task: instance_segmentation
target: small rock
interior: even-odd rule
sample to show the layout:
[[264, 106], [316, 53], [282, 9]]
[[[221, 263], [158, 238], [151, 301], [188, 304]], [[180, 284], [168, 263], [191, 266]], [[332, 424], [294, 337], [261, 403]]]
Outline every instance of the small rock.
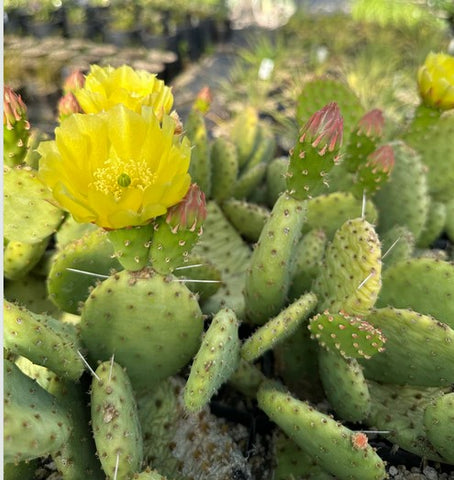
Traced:
[[424, 476], [425, 475], [428, 480], [437, 480], [438, 478], [438, 474], [436, 470], [433, 467], [427, 466], [423, 469]]
[[395, 466], [391, 466], [389, 469], [389, 472], [388, 472], [390, 476], [396, 476], [398, 472], [398, 470]]

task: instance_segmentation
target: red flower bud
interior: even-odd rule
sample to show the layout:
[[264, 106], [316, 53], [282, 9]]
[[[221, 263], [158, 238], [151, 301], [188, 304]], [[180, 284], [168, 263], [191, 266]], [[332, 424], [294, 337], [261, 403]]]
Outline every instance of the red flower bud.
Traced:
[[319, 155], [324, 155], [327, 150], [331, 152], [338, 148], [342, 145], [343, 129], [343, 120], [336, 102], [331, 102], [320, 110], [313, 114], [309, 120], [301, 130], [301, 135], [300, 142], [304, 142], [307, 138], [314, 148], [320, 146]]
[[83, 87], [85, 83], [85, 77], [80, 70], [73, 70], [71, 74], [65, 79], [63, 86], [63, 91], [65, 95], [70, 92], [74, 92], [74, 91]]
[[385, 121], [382, 111], [379, 109], [373, 109], [367, 113], [359, 120], [358, 125], [358, 135], [362, 134], [367, 136], [375, 138], [383, 136], [384, 125]]
[[194, 109], [199, 111], [203, 114], [207, 113], [211, 105], [213, 99], [211, 91], [209, 87], [205, 85], [199, 92], [196, 98], [194, 105]]
[[389, 145], [383, 145], [369, 155], [367, 160], [366, 167], [369, 167], [372, 173], [385, 173], [388, 177], [391, 172], [394, 166], [395, 161], [393, 148]]
[[8, 130], [12, 130], [14, 125], [21, 120], [24, 120], [27, 129], [31, 128], [26, 118], [27, 108], [22, 99], [20, 95], [16, 94], [10, 87], [4, 85], [3, 115], [3, 124]]
[[168, 210], [166, 218], [166, 223], [170, 225], [175, 234], [178, 230], [187, 230], [194, 232], [197, 228], [201, 228], [205, 220], [207, 215], [205, 195], [204, 193], [197, 184], [192, 184], [182, 201], [175, 205]]
[[59, 121], [61, 121], [72, 114], [77, 113], [82, 113], [82, 110], [76, 98], [73, 93], [69, 92], [62, 97], [61, 97], [58, 103], [58, 109]]

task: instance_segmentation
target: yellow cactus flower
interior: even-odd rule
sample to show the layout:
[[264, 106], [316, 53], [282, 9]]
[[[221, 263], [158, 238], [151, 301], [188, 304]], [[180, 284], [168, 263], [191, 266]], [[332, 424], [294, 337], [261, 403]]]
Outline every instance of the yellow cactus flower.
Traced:
[[74, 93], [84, 113], [98, 113], [109, 109], [118, 104], [122, 104], [139, 114], [142, 106], [151, 106], [160, 120], [164, 114], [169, 114], [173, 104], [173, 96], [170, 88], [166, 86], [162, 80], [157, 79], [156, 75], [143, 70], [135, 70], [125, 64], [117, 69], [110, 66], [104, 67], [92, 65], [82, 88], [76, 89]]
[[454, 57], [441, 53], [429, 53], [424, 64], [418, 71], [418, 83], [420, 94], [425, 105], [439, 109], [446, 110], [454, 108]]
[[147, 224], [152, 218], [165, 214], [168, 208], [180, 202], [188, 191], [191, 181], [188, 171], [190, 160], [190, 143], [188, 138], [174, 135], [175, 121], [165, 114], [160, 122], [151, 107], [143, 107], [140, 114], [127, 109], [124, 105], [117, 105], [108, 111], [90, 115], [74, 114], [64, 120], [55, 131], [55, 140], [41, 143], [38, 150], [41, 155], [39, 175], [51, 190], [55, 199], [60, 206], [70, 212], [78, 222], [96, 224], [107, 229], [116, 229]]

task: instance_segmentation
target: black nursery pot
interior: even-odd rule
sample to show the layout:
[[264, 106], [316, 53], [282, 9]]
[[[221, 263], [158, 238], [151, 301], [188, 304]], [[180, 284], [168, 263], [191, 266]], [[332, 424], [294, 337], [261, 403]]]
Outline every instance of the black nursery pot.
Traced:
[[11, 34], [26, 35], [30, 33], [30, 26], [31, 16], [23, 10], [19, 8], [14, 8], [4, 11], [4, 34]]
[[90, 40], [105, 41], [106, 39], [106, 25], [108, 25], [109, 15], [109, 7], [101, 7], [87, 6], [85, 14], [85, 37]]

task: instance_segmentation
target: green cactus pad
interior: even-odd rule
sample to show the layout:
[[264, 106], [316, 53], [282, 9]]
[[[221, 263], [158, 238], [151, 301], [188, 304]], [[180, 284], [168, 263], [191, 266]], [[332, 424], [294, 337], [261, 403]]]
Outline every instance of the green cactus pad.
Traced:
[[76, 331], [72, 325], [65, 324], [49, 316], [36, 314], [24, 308], [5, 301], [4, 306], [4, 346], [11, 352], [25, 356], [35, 363], [47, 367], [56, 373], [76, 381], [82, 374], [84, 370], [84, 366], [78, 354], [80, 348]]
[[345, 427], [328, 416], [316, 410], [307, 404], [276, 388], [271, 383], [262, 385], [257, 395], [259, 407], [294, 441], [310, 456], [317, 459], [319, 465], [340, 480], [381, 480], [386, 478], [385, 464], [370, 445], [366, 444], [359, 448], [356, 444], [356, 433]]
[[5, 463], [3, 473], [4, 475], [4, 480], [15, 480], [34, 479], [36, 470], [40, 467], [41, 463], [40, 459], [30, 460], [32, 461], [13, 463]]
[[87, 233], [96, 230], [100, 230], [100, 227], [94, 224], [88, 223], [79, 223], [75, 221], [72, 215], [68, 215], [64, 221], [60, 226], [58, 230], [55, 235], [57, 249], [62, 249], [68, 244], [76, 240], [80, 239]]
[[382, 234], [396, 225], [405, 225], [417, 239], [420, 235], [426, 223], [430, 202], [425, 169], [417, 152], [401, 141], [395, 141], [390, 144], [394, 149], [395, 163], [390, 178], [374, 196], [374, 202], [378, 209], [380, 218], [378, 231]]
[[[401, 261], [408, 260], [413, 256], [415, 249], [415, 240], [413, 235], [406, 226], [402, 226], [396, 225], [389, 230], [381, 237], [382, 247], [382, 252], [383, 270]], [[380, 303], [380, 295], [377, 301], [377, 303]]]
[[134, 226], [115, 230], [111, 230], [106, 233], [107, 237], [113, 246], [114, 250], [114, 254], [118, 259], [119, 263], [126, 269], [132, 271], [137, 271], [148, 265], [149, 259], [149, 251], [152, 240], [154, 228], [152, 224], [146, 225]]
[[40, 242], [34, 243], [25, 243], [18, 241], [9, 241], [4, 249], [3, 256], [4, 277], [11, 280], [16, 280], [23, 277], [35, 267], [43, 255], [49, 242], [47, 238]]
[[121, 270], [122, 267], [116, 258], [113, 258], [113, 248], [106, 235], [101, 229], [86, 234], [80, 239], [69, 243], [57, 253], [53, 259], [47, 282], [49, 297], [61, 310], [74, 314], [78, 314], [81, 303], [87, 299], [91, 288], [101, 281], [114, 270]]
[[425, 430], [429, 439], [445, 462], [454, 465], [454, 393], [447, 393], [434, 399], [425, 409], [423, 418]]
[[96, 449], [90, 426], [90, 411], [88, 404], [89, 398], [83, 387], [84, 383], [76, 384], [71, 382], [63, 381], [59, 378], [53, 377], [47, 389], [61, 404], [68, 411], [70, 418], [71, 434], [68, 440], [62, 447], [57, 454], [53, 455], [53, 459], [59, 472], [61, 473], [64, 480], [79, 480], [84, 478], [96, 480], [105, 480], [105, 475], [102, 471], [99, 459], [95, 456]]
[[59, 450], [69, 438], [71, 432], [70, 423], [66, 411], [58, 403], [54, 397], [41, 387], [33, 380], [21, 372], [18, 367], [5, 358], [3, 362], [4, 374], [4, 460], [7, 464], [30, 460], [51, 454]]
[[103, 362], [97, 367], [91, 388], [91, 421], [97, 453], [103, 469], [108, 479], [123, 478], [128, 478], [141, 469], [143, 458], [143, 443], [136, 402], [129, 378], [121, 366], [112, 360], [108, 362]]
[[381, 331], [375, 328], [366, 321], [358, 317], [352, 317], [342, 312], [335, 314], [325, 312], [322, 314], [318, 314], [310, 320], [308, 328], [311, 332], [311, 337], [317, 340], [322, 347], [330, 351], [337, 352], [345, 358], [363, 358], [368, 359], [384, 350], [383, 346], [386, 340]]
[[381, 251], [379, 239], [372, 225], [362, 218], [357, 218], [346, 222], [337, 231], [332, 242], [327, 248], [323, 265], [313, 285], [313, 291], [320, 299], [319, 311], [328, 310], [332, 312], [344, 311], [348, 314], [359, 315], [367, 314], [374, 305], [381, 286]]
[[320, 109], [330, 102], [335, 101], [338, 105], [344, 120], [344, 128], [345, 136], [348, 136], [364, 113], [364, 109], [361, 105], [360, 101], [351, 89], [345, 84], [339, 81], [328, 78], [320, 78], [309, 81], [305, 84], [302, 91], [297, 100], [297, 123], [301, 124], [309, 119], [312, 113]]
[[448, 236], [451, 240], [452, 241], [454, 241], [454, 199], [453, 199], [446, 204], [446, 217], [445, 230]]
[[259, 240], [253, 253], [247, 274], [244, 294], [246, 309], [246, 315], [250, 322], [260, 324], [265, 323], [269, 317], [277, 314], [283, 306], [289, 289], [291, 276], [290, 264], [293, 252], [301, 234], [301, 230], [305, 215], [305, 205], [284, 193], [276, 203], [267, 222], [262, 231]]
[[159, 275], [150, 268], [137, 272], [123, 271], [110, 277], [93, 289], [83, 308], [80, 325], [81, 337], [88, 350], [89, 357], [93, 362], [107, 360], [114, 354], [116, 361], [127, 368], [128, 374], [135, 389], [139, 390], [149, 387], [170, 375], [174, 374], [188, 363], [199, 347], [203, 326], [202, 313], [195, 297], [176, 277]]
[[376, 307], [392, 306], [398, 308], [410, 308], [418, 312], [435, 317], [439, 321], [445, 323], [454, 329], [454, 304], [453, 300], [454, 290], [454, 264], [431, 258], [415, 258], [397, 263], [386, 270], [382, 277], [383, 284]]
[[275, 159], [270, 162], [267, 167], [266, 179], [267, 191], [267, 204], [272, 207], [282, 193], [286, 191], [286, 175], [289, 163], [289, 159], [286, 155]]
[[417, 246], [420, 248], [428, 248], [442, 233], [445, 227], [447, 214], [446, 205], [442, 203], [431, 200], [430, 202], [428, 214], [426, 222], [417, 240]]
[[410, 310], [389, 308], [375, 309], [365, 320], [380, 330], [387, 339], [385, 351], [365, 361], [360, 360], [367, 378], [377, 381], [402, 385], [406, 384], [433, 387], [440, 387], [448, 385], [454, 382], [454, 330], [431, 317]]
[[4, 185], [4, 237], [10, 241], [18, 241], [26, 243], [39, 243], [55, 232], [64, 218], [63, 212], [52, 204], [52, 195], [36, 176], [36, 172], [29, 167], [20, 167], [12, 168], [4, 167], [4, 175], [3, 179]]
[[241, 358], [237, 368], [230, 377], [228, 383], [234, 388], [247, 396], [255, 399], [258, 390], [261, 384], [266, 378], [258, 367]]
[[276, 149], [276, 143], [273, 132], [269, 126], [263, 122], [259, 122], [259, 138], [256, 146], [252, 155], [249, 159], [247, 163], [247, 169], [249, 170], [253, 168], [259, 164], [267, 164], [273, 159]]
[[148, 467], [146, 470], [140, 473], [136, 473], [132, 476], [133, 480], [167, 480], [167, 477], [163, 476], [156, 471], [157, 470], [152, 470]]
[[452, 193], [454, 189], [454, 151], [451, 140], [454, 135], [454, 115], [452, 111], [446, 111], [440, 116], [439, 111], [423, 106], [419, 106], [416, 110], [414, 119], [403, 139], [420, 154], [422, 162], [428, 169], [427, 175], [429, 190], [435, 200], [441, 202], [446, 202], [452, 200]]
[[443, 391], [438, 388], [428, 388], [407, 386], [387, 385], [369, 381], [368, 385], [371, 396], [371, 411], [367, 423], [370, 427], [386, 433], [380, 434], [403, 449], [416, 454], [428, 460], [443, 461], [430, 442], [426, 434], [423, 421], [424, 410], [431, 401], [442, 395]]
[[17, 367], [26, 375], [37, 382], [41, 387], [48, 391], [50, 385], [53, 380], [57, 375], [46, 367], [39, 365], [35, 364], [26, 357], [21, 356], [17, 356], [14, 362]]
[[222, 137], [218, 137], [213, 143], [211, 149], [212, 179], [212, 183], [211, 194], [212, 198], [218, 202], [222, 202], [232, 196], [233, 187], [237, 179], [239, 169], [238, 162], [237, 151], [235, 145], [228, 140]]
[[241, 111], [233, 120], [230, 133], [230, 138], [237, 148], [238, 158], [238, 163], [240, 168], [244, 167], [252, 156], [260, 139], [260, 128], [258, 112], [254, 107], [248, 106]]
[[289, 293], [289, 298], [297, 298], [305, 292], [310, 290], [312, 285], [313, 280], [318, 274], [325, 251], [326, 241], [326, 234], [321, 230], [314, 229], [305, 234], [298, 244], [296, 248], [293, 261], [294, 265]]
[[228, 309], [223, 309], [216, 314], [202, 340], [201, 346], [195, 357], [185, 389], [183, 397], [186, 409], [190, 412], [199, 412], [210, 400], [223, 383], [225, 383], [238, 366], [240, 351], [240, 341], [238, 335], [239, 323], [233, 311]]
[[324, 391], [330, 404], [334, 409], [337, 414], [342, 420], [352, 422], [360, 422], [366, 419], [369, 413], [370, 407], [370, 394], [361, 368], [356, 359], [352, 358], [347, 359], [343, 357], [336, 351], [320, 348], [318, 358], [320, 375]]
[[293, 333], [304, 320], [308, 317], [310, 313], [315, 307], [317, 303], [317, 297], [312, 293], [307, 293], [301, 297], [282, 311], [274, 318], [270, 320], [252, 334], [244, 343], [241, 349], [241, 355], [244, 360], [251, 362], [255, 361], [259, 357], [266, 351], [273, 348], [275, 345]]
[[265, 224], [269, 217], [270, 213], [268, 209], [259, 205], [235, 199], [230, 199], [222, 203], [222, 208], [227, 218], [240, 234], [249, 241], [254, 242], [258, 241], [261, 232]]
[[[362, 213], [362, 201], [357, 199], [350, 192], [335, 192], [327, 195], [321, 195], [315, 198], [311, 199], [307, 202], [307, 218], [303, 228], [304, 233], [314, 229], [318, 229], [323, 230], [326, 234], [328, 239], [332, 239], [336, 231], [348, 220], [359, 217]], [[366, 203], [364, 215], [366, 220], [372, 224], [376, 224], [378, 216], [377, 210], [369, 198]]]
[[185, 123], [185, 132], [192, 144], [191, 157], [189, 172], [193, 183], [197, 183], [208, 199], [211, 191], [211, 161], [207, 130], [204, 117], [202, 113], [192, 108]]
[[266, 163], [260, 163], [244, 171], [239, 177], [234, 185], [232, 192], [232, 197], [239, 199], [247, 199], [260, 185], [266, 173], [267, 167]]
[[297, 445], [294, 441], [290, 439], [280, 431], [276, 431], [273, 437], [274, 449], [274, 453], [276, 464], [273, 474], [274, 480], [291, 480], [305, 478], [309, 478], [313, 480], [334, 480], [334, 477], [324, 470], [318, 465], [317, 460], [309, 455]]

